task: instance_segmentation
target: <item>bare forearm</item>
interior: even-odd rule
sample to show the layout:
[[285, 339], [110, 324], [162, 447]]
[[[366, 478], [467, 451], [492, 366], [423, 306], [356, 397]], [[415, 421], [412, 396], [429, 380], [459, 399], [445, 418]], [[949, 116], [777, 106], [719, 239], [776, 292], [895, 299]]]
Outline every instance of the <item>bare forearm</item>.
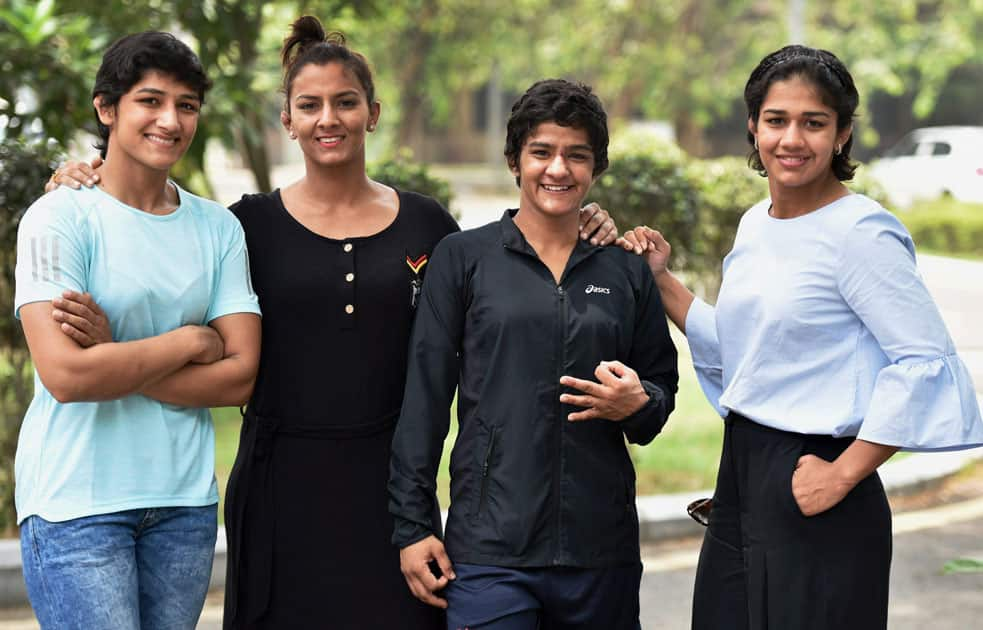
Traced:
[[655, 279], [666, 314], [679, 330], [685, 334], [685, 325], [687, 313], [695, 298], [693, 293], [688, 290], [677, 277], [667, 270], [655, 275]]
[[855, 485], [873, 472], [899, 450], [898, 447], [873, 443], [857, 439], [835, 460], [834, 464], [843, 478], [847, 480], [850, 484]]
[[245, 404], [251, 395], [257, 370], [240, 356], [230, 356], [209, 365], [189, 364], [141, 388], [140, 393], [161, 402], [180, 406], [197, 407], [239, 406]]
[[60, 402], [75, 402], [112, 400], [136, 393], [143, 387], [172, 373], [188, 363], [200, 350], [194, 335], [189, 333], [186, 326], [154, 337], [134, 341], [100, 344], [75, 352], [59, 361], [54, 369], [41, 372], [42, 382]]

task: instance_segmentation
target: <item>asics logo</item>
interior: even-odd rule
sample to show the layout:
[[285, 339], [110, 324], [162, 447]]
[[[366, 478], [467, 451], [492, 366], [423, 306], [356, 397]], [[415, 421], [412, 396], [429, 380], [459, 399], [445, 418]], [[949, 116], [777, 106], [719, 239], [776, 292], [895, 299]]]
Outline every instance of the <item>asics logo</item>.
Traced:
[[595, 293], [604, 294], [610, 294], [610, 289], [608, 288], [596, 286], [591, 284], [586, 287], [585, 292], [587, 294]]

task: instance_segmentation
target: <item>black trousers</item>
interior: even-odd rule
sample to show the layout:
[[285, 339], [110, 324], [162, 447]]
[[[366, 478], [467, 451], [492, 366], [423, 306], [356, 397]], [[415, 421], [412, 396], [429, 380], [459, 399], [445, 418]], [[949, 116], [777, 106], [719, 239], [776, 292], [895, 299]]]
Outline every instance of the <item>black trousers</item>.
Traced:
[[712, 512], [701, 550], [695, 585], [692, 629], [703, 630], [886, 630], [891, 547], [891, 516], [884, 489], [876, 472], [861, 481], [838, 505], [812, 518], [801, 515], [791, 491], [791, 477], [800, 455], [812, 454], [832, 462], [854, 439], [797, 434], [769, 428], [732, 413], [725, 420], [725, 435]]

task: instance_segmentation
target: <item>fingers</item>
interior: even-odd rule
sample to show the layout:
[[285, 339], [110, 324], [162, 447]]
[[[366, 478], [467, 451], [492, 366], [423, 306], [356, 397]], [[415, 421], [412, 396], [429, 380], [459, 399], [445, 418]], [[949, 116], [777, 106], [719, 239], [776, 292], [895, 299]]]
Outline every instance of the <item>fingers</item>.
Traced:
[[631, 252], [635, 252], [635, 246], [629, 241], [624, 237], [620, 237], [615, 241], [615, 245], [621, 247], [627, 251]]
[[96, 341], [89, 335], [81, 331], [67, 323], [62, 323], [60, 326], [61, 331], [76, 342], [80, 347], [87, 348], [96, 344]]
[[568, 414], [568, 421], [574, 422], [597, 419], [603, 417], [601, 411], [595, 408], [585, 409], [585, 410]]
[[584, 395], [562, 394], [560, 397], [560, 403], [587, 408], [593, 407], [601, 401], [597, 398], [593, 396]]
[[617, 227], [613, 219], [609, 218], [603, 222], [595, 235], [591, 240], [592, 244], [604, 246], [609, 245], [614, 242], [618, 236], [617, 231]]
[[455, 575], [451, 561], [443, 545], [441, 546], [433, 552], [434, 558], [443, 576], [450, 580], [455, 579], [456, 575]]
[[58, 309], [66, 311], [70, 313], [89, 320], [94, 319], [97, 314], [95, 310], [99, 308], [89, 294], [82, 294], [72, 291], [64, 291], [61, 297], [52, 299], [53, 305]]
[[415, 570], [404, 574], [408, 586], [415, 597], [427, 604], [435, 607], [447, 609], [447, 601], [438, 597], [433, 593], [445, 587], [447, 583], [446, 577], [436, 578], [433, 576], [428, 567], [424, 566], [423, 570], [419, 571]]
[[562, 376], [560, 380], [560, 384], [580, 391], [592, 395], [597, 394], [599, 385], [592, 381], [580, 379], [569, 376]]
[[607, 216], [601, 209], [597, 203], [591, 203], [580, 209], [579, 221], [580, 227], [580, 238], [585, 241], [603, 222]]
[[55, 171], [45, 188], [47, 192], [50, 186], [53, 188], [59, 185], [65, 185], [77, 190], [83, 186], [90, 187], [94, 186], [100, 179], [99, 174], [94, 170], [102, 163], [101, 159], [97, 158], [93, 160], [92, 165], [82, 162], [71, 160], [64, 164]]
[[641, 240], [634, 230], [628, 230], [618, 242], [628, 251], [634, 252], [636, 254], [642, 254], [645, 250], [646, 245], [643, 244], [643, 242], [647, 244], [647, 241]]

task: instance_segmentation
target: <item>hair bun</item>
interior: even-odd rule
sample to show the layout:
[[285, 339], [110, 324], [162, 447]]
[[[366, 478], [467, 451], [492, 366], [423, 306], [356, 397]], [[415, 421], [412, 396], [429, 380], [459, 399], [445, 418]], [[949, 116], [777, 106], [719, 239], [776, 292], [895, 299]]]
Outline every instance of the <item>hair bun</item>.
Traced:
[[315, 16], [305, 15], [292, 22], [290, 34], [285, 38], [281, 53], [281, 60], [283, 67], [288, 68], [296, 58], [311, 46], [323, 43], [329, 43], [345, 46], [345, 36], [339, 32], [326, 33], [322, 24]]

